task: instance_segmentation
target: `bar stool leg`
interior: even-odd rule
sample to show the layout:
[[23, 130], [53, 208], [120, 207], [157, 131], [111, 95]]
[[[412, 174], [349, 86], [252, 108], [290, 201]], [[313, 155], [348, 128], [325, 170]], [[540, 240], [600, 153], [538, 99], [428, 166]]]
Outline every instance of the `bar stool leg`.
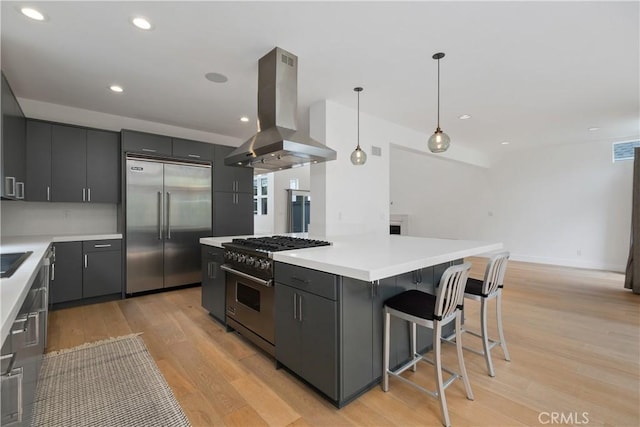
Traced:
[[502, 292], [501, 289], [498, 293], [496, 300], [496, 304], [497, 324], [500, 342], [504, 354], [505, 360], [510, 361], [510, 356], [507, 347], [503, 331], [501, 301], [502, 303]]
[[466, 367], [464, 361], [462, 339], [462, 312], [458, 311], [455, 322], [455, 327], [457, 355], [458, 359], [459, 367], [465, 388], [468, 400], [474, 400], [474, 396], [471, 387], [469, 379], [467, 374]]
[[[416, 323], [414, 322], [410, 322], [411, 332], [411, 353], [412, 351], [411, 358], [413, 359], [415, 358], [417, 353], [416, 330]], [[417, 372], [417, 362], [413, 364], [412, 368], [411, 368], [413, 372]]]
[[441, 326], [439, 321], [434, 321], [433, 336], [434, 365], [436, 376], [438, 398], [440, 405], [444, 421], [444, 425], [448, 427], [451, 425], [449, 417], [443, 382], [442, 368], [441, 363]]
[[389, 370], [390, 333], [390, 313], [384, 310], [384, 325], [383, 348], [383, 377], [382, 388], [384, 392], [388, 392], [389, 376], [388, 372]]
[[487, 302], [486, 298], [481, 298], [481, 331], [484, 353], [487, 366], [490, 376], [494, 378], [495, 374], [492, 362], [489, 343], [487, 321]]

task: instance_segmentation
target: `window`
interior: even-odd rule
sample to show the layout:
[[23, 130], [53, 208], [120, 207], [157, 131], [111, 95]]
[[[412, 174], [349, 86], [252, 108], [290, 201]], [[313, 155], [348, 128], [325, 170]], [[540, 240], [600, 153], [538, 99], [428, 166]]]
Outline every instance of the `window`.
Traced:
[[619, 142], [613, 143], [613, 162], [624, 160], [634, 160], [634, 150], [636, 147], [640, 147], [640, 140], [636, 140], [634, 141], [629, 141]]
[[259, 175], [259, 176], [254, 177], [253, 186], [253, 190], [254, 198], [253, 203], [254, 215], [268, 215], [268, 178], [264, 176]]

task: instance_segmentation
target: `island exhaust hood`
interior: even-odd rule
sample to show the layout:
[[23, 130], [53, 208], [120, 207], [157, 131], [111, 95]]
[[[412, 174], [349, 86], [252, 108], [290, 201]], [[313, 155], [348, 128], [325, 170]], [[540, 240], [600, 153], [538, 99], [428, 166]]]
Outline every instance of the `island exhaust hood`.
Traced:
[[259, 59], [258, 82], [258, 114], [259, 132], [225, 157], [225, 164], [271, 170], [287, 169], [309, 163], [323, 162], [336, 159], [336, 151], [310, 138], [310, 136], [297, 131], [297, 56], [277, 47]]

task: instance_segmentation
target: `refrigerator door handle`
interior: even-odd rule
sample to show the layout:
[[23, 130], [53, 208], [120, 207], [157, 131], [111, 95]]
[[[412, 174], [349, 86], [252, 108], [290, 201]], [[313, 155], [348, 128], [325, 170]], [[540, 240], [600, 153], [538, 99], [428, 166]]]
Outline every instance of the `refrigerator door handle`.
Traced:
[[158, 191], [157, 193], [158, 199], [158, 206], [157, 204], [158, 210], [158, 216], [157, 220], [158, 230], [158, 240], [162, 240], [162, 192]]
[[166, 223], [167, 231], [166, 233], [167, 239], [171, 239], [171, 235], [170, 216], [170, 201], [171, 193], [167, 191], [166, 196], [167, 197], [166, 204]]

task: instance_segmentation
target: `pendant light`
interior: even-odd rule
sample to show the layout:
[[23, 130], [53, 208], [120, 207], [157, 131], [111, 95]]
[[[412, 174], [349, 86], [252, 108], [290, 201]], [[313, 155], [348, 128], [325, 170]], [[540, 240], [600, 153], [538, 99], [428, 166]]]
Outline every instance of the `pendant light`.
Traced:
[[367, 157], [366, 153], [361, 149], [359, 142], [359, 130], [360, 132], [359, 125], [360, 113], [359, 102], [360, 92], [364, 91], [362, 87], [357, 87], [353, 89], [357, 94], [357, 145], [356, 149], [352, 153], [350, 158], [353, 165], [363, 165], [366, 163]]
[[450, 137], [441, 130], [439, 121], [440, 117], [440, 59], [444, 57], [444, 53], [440, 52], [433, 55], [432, 58], [438, 61], [437, 86], [437, 127], [433, 135], [428, 139], [428, 147], [431, 152], [436, 153], [440, 153], [446, 151], [450, 145]]

